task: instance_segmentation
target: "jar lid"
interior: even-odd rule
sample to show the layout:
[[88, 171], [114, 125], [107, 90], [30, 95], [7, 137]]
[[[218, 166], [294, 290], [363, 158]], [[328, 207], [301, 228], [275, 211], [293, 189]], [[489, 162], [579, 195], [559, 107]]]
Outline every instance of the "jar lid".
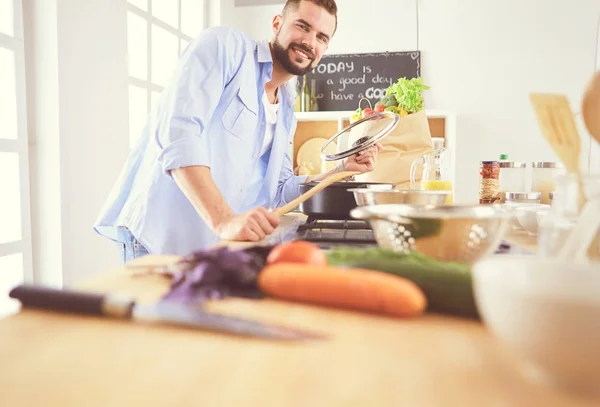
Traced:
[[526, 162], [519, 162], [503, 161], [505, 162], [500, 162], [499, 164], [501, 168], [526, 168], [527, 165]]
[[541, 199], [541, 192], [505, 192], [504, 195], [506, 200], [537, 200]]
[[554, 162], [532, 162], [532, 167], [535, 168], [562, 168], [562, 166], [560, 163]]
[[496, 161], [481, 161], [480, 164], [485, 165], [496, 165], [500, 162]]

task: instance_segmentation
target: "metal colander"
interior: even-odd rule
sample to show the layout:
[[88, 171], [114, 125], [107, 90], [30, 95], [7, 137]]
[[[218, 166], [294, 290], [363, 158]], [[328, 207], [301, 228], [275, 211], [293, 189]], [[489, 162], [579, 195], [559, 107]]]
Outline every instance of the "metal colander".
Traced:
[[500, 243], [507, 226], [507, 213], [496, 206], [427, 205], [390, 204], [357, 207], [351, 211], [351, 217], [368, 221], [373, 229], [375, 238], [380, 247], [406, 253], [414, 250], [442, 261], [453, 261], [471, 264], [483, 257], [493, 253]]

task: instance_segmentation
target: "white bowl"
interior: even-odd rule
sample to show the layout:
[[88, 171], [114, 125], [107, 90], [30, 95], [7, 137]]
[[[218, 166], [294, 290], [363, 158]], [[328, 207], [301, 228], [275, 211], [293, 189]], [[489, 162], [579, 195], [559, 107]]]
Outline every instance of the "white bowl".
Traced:
[[594, 397], [600, 397], [600, 375], [600, 263], [590, 264], [577, 264], [560, 262], [555, 259], [543, 259], [538, 257], [502, 256], [490, 256], [473, 265], [473, 280], [476, 303], [482, 319], [491, 332], [506, 345], [527, 361], [529, 366], [544, 379], [563, 388], [579, 392], [594, 393]]
[[540, 207], [545, 205], [537, 203], [506, 202], [502, 207], [509, 215], [508, 222], [511, 227], [516, 230], [524, 230], [520, 223], [517, 217], [517, 211], [519, 208], [534, 207]]
[[533, 235], [537, 235], [538, 231], [538, 214], [543, 213], [551, 209], [550, 205], [539, 204], [530, 206], [518, 207], [515, 210], [515, 214], [522, 228], [526, 230], [529, 234]]

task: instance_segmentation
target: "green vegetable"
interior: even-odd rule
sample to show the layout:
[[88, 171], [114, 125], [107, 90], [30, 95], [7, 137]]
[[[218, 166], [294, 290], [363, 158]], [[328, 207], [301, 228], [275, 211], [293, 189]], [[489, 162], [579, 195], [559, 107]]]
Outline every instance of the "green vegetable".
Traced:
[[380, 103], [382, 103], [386, 108], [398, 106], [398, 101], [395, 96], [396, 95], [391, 94], [387, 94], [381, 99]]
[[404, 109], [409, 114], [415, 113], [423, 109], [423, 98], [422, 94], [424, 90], [430, 89], [430, 87], [424, 84], [422, 78], [413, 78], [409, 80], [404, 77], [398, 79], [398, 81], [386, 89], [386, 96], [394, 96], [398, 103], [398, 106]]
[[439, 219], [425, 218], [411, 218], [412, 223], [408, 223], [403, 225], [408, 232], [410, 232], [410, 236], [415, 239], [424, 237], [431, 236], [438, 234], [440, 230], [443, 222]]
[[327, 253], [329, 265], [341, 267], [362, 268], [381, 271], [409, 279], [422, 289], [427, 298], [428, 304], [427, 311], [475, 319], [479, 319], [478, 313], [473, 293], [471, 272], [469, 266], [461, 263], [439, 261], [415, 251], [405, 254], [386, 249], [375, 248], [359, 249], [341, 246], [333, 249]]

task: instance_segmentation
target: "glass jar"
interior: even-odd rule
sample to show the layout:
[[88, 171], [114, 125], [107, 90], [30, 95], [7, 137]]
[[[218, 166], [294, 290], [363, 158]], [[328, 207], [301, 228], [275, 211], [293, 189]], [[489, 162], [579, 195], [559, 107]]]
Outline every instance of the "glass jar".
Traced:
[[555, 180], [557, 176], [564, 172], [561, 164], [554, 162], [532, 162], [532, 179], [531, 190], [534, 192], [542, 192], [541, 204], [549, 204], [549, 192], [554, 192], [556, 187], [555, 184]]
[[528, 191], [526, 180], [526, 176], [527, 166], [526, 162], [499, 161], [500, 173], [499, 172], [500, 192], [506, 192], [515, 191], [524, 192]]
[[[571, 174], [563, 174], [556, 177], [556, 189], [551, 210], [539, 218], [538, 252], [540, 256], [547, 257], [551, 257], [558, 253], [578, 219], [581, 205], [579, 190], [579, 181], [577, 175]], [[588, 175], [583, 177], [584, 192], [588, 200], [595, 199], [600, 199], [600, 175]], [[597, 233], [595, 242], [588, 252], [590, 261], [591, 260], [600, 262], [600, 228]]]
[[532, 203], [539, 204], [541, 199], [541, 193], [537, 192], [505, 192], [501, 195], [503, 195], [506, 204], [521, 203]]
[[500, 172], [499, 161], [480, 161], [480, 177], [479, 200], [479, 204], [491, 204], [501, 201], [500, 191], [499, 176]]

